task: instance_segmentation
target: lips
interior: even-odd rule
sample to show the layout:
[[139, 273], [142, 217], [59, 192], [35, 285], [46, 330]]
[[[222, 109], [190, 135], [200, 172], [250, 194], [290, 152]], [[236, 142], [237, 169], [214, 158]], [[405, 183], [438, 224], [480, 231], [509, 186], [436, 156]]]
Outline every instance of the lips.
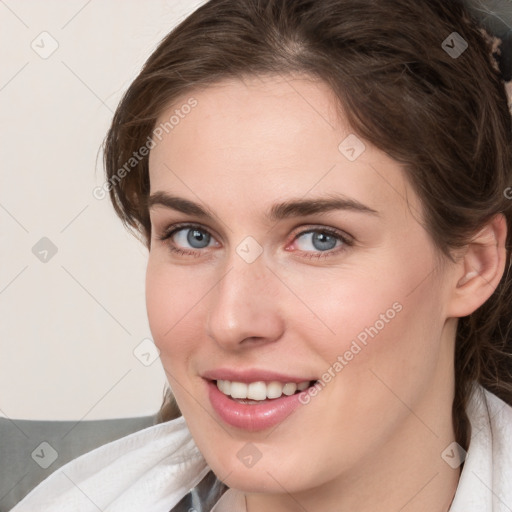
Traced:
[[202, 375], [206, 383], [208, 396], [213, 409], [221, 421], [233, 427], [249, 431], [258, 431], [270, 428], [283, 421], [301, 405], [298, 394], [315, 383], [316, 379], [280, 374], [272, 371], [250, 370], [243, 371], [224, 369], [207, 372]]
[[225, 380], [237, 382], [248, 383], [261, 381], [268, 382], [275, 381], [283, 383], [288, 383], [292, 382], [299, 383], [305, 381], [317, 380], [317, 377], [309, 375], [288, 375], [281, 373], [263, 369], [250, 369], [242, 370], [236, 369], [223, 368], [206, 371], [200, 375], [205, 379], [213, 381], [221, 380]]

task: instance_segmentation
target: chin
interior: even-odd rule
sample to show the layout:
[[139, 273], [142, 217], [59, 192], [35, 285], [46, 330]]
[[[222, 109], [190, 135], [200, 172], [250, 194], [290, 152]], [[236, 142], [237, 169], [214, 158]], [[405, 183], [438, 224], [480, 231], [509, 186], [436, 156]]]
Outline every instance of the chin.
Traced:
[[[287, 447], [283, 454], [275, 453], [264, 453], [265, 447], [261, 451], [259, 460], [256, 445], [249, 442], [239, 442], [227, 441], [225, 445], [217, 444], [217, 450], [209, 449], [204, 455], [208, 464], [215, 474], [221, 480], [229, 487], [248, 493], [262, 493], [277, 494], [282, 493], [285, 488], [287, 492], [296, 493], [320, 485], [323, 480], [330, 478], [322, 469], [304, 462], [312, 458], [307, 454], [299, 454], [295, 457], [286, 456], [294, 447]], [[248, 454], [255, 454], [252, 462], [249, 457], [244, 458]], [[211, 439], [205, 442], [212, 443]]]
[[290, 492], [296, 492], [302, 490], [302, 482], [291, 482], [290, 473], [280, 471], [276, 472], [277, 463], [273, 463], [265, 465], [261, 464], [257, 464], [251, 468], [247, 468], [243, 467], [239, 464], [232, 464], [226, 465], [215, 463], [210, 464], [210, 466], [217, 477], [225, 483], [228, 487], [233, 488], [246, 493], [260, 493], [277, 494], [283, 492], [283, 488]]

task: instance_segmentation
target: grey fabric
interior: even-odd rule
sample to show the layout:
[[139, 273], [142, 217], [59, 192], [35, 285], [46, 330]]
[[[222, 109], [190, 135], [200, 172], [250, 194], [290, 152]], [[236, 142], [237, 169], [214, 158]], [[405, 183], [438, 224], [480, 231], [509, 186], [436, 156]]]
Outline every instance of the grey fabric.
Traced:
[[224, 483], [217, 479], [217, 478], [211, 470], [201, 481], [201, 482], [182, 498], [178, 504], [169, 511], [172, 512], [188, 512], [192, 511], [199, 512], [210, 512], [215, 505], [228, 488]]
[[61, 466], [73, 459], [95, 448], [157, 423], [156, 414], [152, 416], [106, 420], [74, 421], [43, 421], [0, 419], [0, 512], [7, 512], [40, 482]]

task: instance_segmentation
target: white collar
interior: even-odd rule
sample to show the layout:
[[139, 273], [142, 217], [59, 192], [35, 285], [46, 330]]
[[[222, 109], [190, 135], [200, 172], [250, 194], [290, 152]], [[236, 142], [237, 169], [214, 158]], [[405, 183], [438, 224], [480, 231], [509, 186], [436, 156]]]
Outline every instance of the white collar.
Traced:
[[493, 394], [480, 387], [476, 387], [469, 403], [467, 412], [470, 419], [472, 430], [470, 444], [457, 490], [449, 512], [512, 512], [512, 408]]
[[[169, 512], [206, 476], [210, 469], [192, 439], [184, 419], [180, 418], [147, 428], [95, 449], [62, 466], [28, 494], [11, 512], [96, 512], [100, 509], [110, 512]], [[468, 408], [472, 431], [471, 442], [450, 512], [512, 512], [512, 408], [478, 385], [472, 395]], [[215, 512], [243, 512], [242, 494], [229, 489], [214, 507]]]

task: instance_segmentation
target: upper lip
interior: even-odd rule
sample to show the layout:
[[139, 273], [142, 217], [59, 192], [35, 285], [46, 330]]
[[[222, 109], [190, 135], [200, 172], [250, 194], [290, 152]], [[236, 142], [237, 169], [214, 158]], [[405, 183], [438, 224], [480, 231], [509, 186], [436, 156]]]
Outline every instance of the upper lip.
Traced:
[[201, 375], [204, 379], [211, 380], [226, 380], [236, 382], [248, 383], [261, 381], [268, 382], [275, 381], [283, 383], [297, 383], [316, 380], [315, 378], [293, 375], [287, 375], [270, 370], [262, 369], [242, 369], [219, 368], [217, 369], [209, 370], [202, 373]]

